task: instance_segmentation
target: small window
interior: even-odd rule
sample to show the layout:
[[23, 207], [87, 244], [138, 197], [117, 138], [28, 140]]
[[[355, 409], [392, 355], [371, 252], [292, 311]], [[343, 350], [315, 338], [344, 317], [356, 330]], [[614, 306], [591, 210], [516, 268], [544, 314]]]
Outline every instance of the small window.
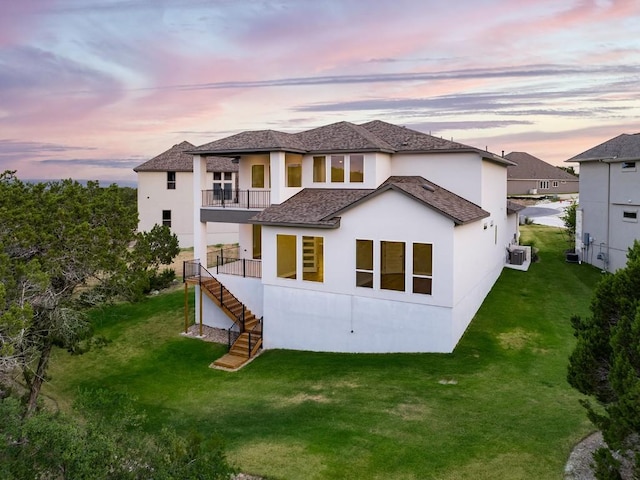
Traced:
[[302, 168], [301, 164], [289, 164], [286, 171], [287, 173], [287, 187], [301, 187], [302, 173]]
[[360, 287], [373, 288], [373, 240], [356, 240], [356, 286]]
[[167, 174], [167, 189], [175, 189], [176, 187], [176, 172], [174, 171], [168, 171]]
[[302, 239], [302, 258], [303, 268], [302, 279], [306, 281], [323, 282], [323, 273], [324, 269], [323, 260], [323, 237], [303, 236]]
[[623, 211], [623, 220], [629, 222], [637, 222], [637, 211]]
[[251, 179], [252, 183], [252, 188], [264, 188], [265, 183], [264, 181], [265, 177], [264, 173], [265, 169], [264, 165], [260, 164], [255, 164], [257, 165], [252, 165], [252, 175]]
[[171, 210], [163, 210], [162, 213], [162, 225], [164, 226], [171, 227]]
[[559, 185], [558, 181], [552, 181], [552, 186], [553, 188], [557, 188]]
[[622, 162], [622, 171], [625, 172], [635, 172], [636, 170], [636, 162], [634, 161], [630, 162]]
[[433, 271], [432, 267], [433, 261], [432, 244], [414, 243], [413, 246], [413, 293], [427, 294], [431, 296], [432, 290], [432, 279]]
[[326, 156], [313, 156], [313, 182], [318, 183], [322, 183], [326, 182]]
[[344, 165], [345, 159], [344, 155], [332, 155], [331, 158], [331, 182], [336, 183], [340, 183], [344, 182], [345, 176], [345, 167]]
[[363, 172], [364, 160], [364, 156], [360, 154], [356, 155], [350, 155], [350, 182], [359, 183], [363, 182], [364, 178]]

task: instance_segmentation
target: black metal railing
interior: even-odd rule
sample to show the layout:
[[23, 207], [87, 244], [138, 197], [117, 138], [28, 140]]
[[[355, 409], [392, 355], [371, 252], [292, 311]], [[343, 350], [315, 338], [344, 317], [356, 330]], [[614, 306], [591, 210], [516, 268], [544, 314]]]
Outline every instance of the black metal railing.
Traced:
[[261, 317], [251, 330], [248, 331], [248, 356], [251, 357], [252, 352], [255, 347], [262, 338], [263, 317]]
[[189, 278], [200, 277], [201, 273], [200, 269], [201, 269], [200, 259], [195, 259], [193, 260], [188, 260], [183, 262], [183, 283]]
[[239, 246], [237, 245], [236, 245], [222, 249], [217, 249], [207, 252], [207, 268], [216, 267], [217, 265], [227, 263], [228, 259], [237, 259], [239, 256]]
[[202, 207], [214, 207], [240, 209], [263, 209], [270, 206], [270, 190], [233, 190], [229, 191], [219, 190], [202, 190]]
[[216, 263], [216, 274], [226, 274], [252, 278], [261, 278], [261, 260], [229, 257], [222, 258], [218, 257]]

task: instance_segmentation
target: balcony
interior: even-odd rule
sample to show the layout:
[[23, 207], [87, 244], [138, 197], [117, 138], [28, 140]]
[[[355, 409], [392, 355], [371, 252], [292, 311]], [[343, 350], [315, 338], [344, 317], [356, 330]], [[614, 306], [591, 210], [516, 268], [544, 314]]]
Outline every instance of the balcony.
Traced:
[[263, 209], [270, 206], [270, 190], [229, 190], [215, 189], [213, 190], [206, 190], [202, 191], [202, 207], [224, 208], [231, 209], [250, 210]]

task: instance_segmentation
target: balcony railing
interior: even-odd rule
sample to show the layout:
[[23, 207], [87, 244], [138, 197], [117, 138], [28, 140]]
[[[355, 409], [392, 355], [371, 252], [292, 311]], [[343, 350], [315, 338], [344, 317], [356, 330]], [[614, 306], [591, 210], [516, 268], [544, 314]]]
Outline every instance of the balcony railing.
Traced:
[[213, 207], [239, 209], [263, 209], [270, 206], [270, 190], [225, 190], [218, 189], [214, 190], [206, 190], [202, 191], [202, 207]]
[[246, 277], [257, 278], [261, 278], [261, 261], [254, 259], [224, 258], [217, 257], [216, 268], [216, 274], [221, 274], [219, 273]]

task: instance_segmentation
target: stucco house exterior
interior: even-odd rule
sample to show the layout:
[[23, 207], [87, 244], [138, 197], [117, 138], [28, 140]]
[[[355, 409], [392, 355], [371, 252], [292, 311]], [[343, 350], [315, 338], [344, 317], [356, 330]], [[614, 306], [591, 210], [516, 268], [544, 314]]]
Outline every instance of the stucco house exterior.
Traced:
[[[183, 141], [166, 151], [134, 168], [137, 175], [137, 187], [139, 223], [138, 231], [148, 231], [157, 224], [170, 226], [172, 232], [176, 234], [181, 248], [193, 247], [193, 217], [194, 213], [193, 192], [193, 156], [184, 152], [196, 147], [187, 141]], [[223, 157], [208, 157], [204, 180], [211, 189], [227, 192], [227, 196], [237, 183], [238, 165], [233, 163], [232, 159]], [[238, 225], [234, 223], [210, 223], [207, 227], [206, 241], [208, 245], [235, 243], [238, 241]]]
[[268, 130], [244, 132], [193, 148], [195, 191], [206, 188], [207, 182], [199, 180], [209, 156], [228, 156], [237, 159], [240, 171], [238, 203], [222, 207], [206, 203], [207, 193], [193, 197], [200, 210], [195, 216], [195, 258], [205, 258], [203, 233], [208, 223], [238, 221], [242, 257], [208, 272], [195, 268], [196, 301], [202, 303], [202, 313], [196, 308], [197, 322], [228, 329], [232, 315], [219, 308], [224, 302], [209, 292], [203, 295], [203, 282], [213, 282], [211, 290], [230, 291], [251, 318], [251, 328], [264, 333], [261, 340], [264, 347], [339, 352], [452, 352], [507, 262], [507, 250], [517, 243], [519, 206], [507, 201], [507, 167], [513, 163], [492, 153], [381, 121], [374, 121], [359, 125], [341, 122], [293, 134]]
[[515, 164], [507, 167], [507, 195], [546, 195], [578, 193], [579, 181], [578, 177], [525, 152], [512, 152], [504, 156]]
[[634, 134], [622, 134], [571, 158], [566, 162], [577, 162], [580, 166], [580, 195], [576, 218], [576, 251], [579, 255], [580, 260], [596, 266], [605, 271], [613, 272], [625, 266], [627, 250], [636, 239], [640, 240], [640, 226], [638, 222], [640, 214], [640, 133]]

